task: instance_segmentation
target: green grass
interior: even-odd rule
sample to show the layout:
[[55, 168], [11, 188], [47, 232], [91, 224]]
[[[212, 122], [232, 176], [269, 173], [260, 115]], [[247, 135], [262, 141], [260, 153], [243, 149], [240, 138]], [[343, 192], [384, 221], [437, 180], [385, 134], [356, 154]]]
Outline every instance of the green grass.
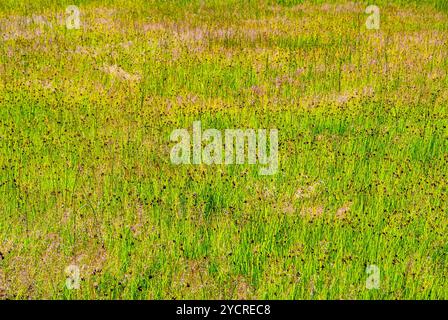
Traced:
[[[448, 299], [447, 187], [448, 125], [448, 22], [446, 1], [376, 1], [381, 11], [381, 30], [365, 30], [365, 3], [349, 4], [339, 1], [207, 1], [201, 5], [200, 1], [7, 1], [0, 3], [0, 299]], [[257, 165], [171, 165], [169, 133], [178, 128], [190, 128], [195, 120], [202, 120], [202, 128], [278, 128], [280, 171], [272, 176], [259, 176]], [[81, 30], [68, 30], [58, 23], [57, 15], [65, 15], [65, 5], [76, 3], [81, 8]], [[67, 289], [65, 268], [72, 264], [80, 267], [80, 290]], [[377, 265], [381, 272], [380, 289], [366, 290], [367, 265]], [[52, 28], [23, 23], [23, 17], [35, 14], [52, 21]]]

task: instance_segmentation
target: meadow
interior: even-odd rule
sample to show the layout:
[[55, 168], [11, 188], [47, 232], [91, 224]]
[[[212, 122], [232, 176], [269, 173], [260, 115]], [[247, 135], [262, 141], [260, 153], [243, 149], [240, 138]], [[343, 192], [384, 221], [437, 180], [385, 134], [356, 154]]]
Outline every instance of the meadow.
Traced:
[[[448, 2], [444, 0], [355, 2], [324, 0], [196, 0], [70, 0], [0, 0], [0, 299], [448, 299], [448, 202], [447, 194], [448, 132]], [[277, 174], [261, 176], [254, 165], [176, 165], [170, 162], [171, 132], [179, 128], [191, 128], [194, 121], [201, 121], [203, 128], [228, 129], [279, 129], [279, 166]], [[366, 6], [374, 4], [380, 9], [380, 29], [366, 29]], [[68, 29], [66, 9], [70, 4], [80, 8], [80, 29]], [[377, 277], [374, 287], [368, 287], [372, 276]]]

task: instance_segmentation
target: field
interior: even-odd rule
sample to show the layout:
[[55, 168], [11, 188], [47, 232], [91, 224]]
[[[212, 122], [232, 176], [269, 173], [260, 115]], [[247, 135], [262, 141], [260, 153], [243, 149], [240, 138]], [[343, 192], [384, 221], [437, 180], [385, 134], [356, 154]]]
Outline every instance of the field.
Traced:
[[[175, 0], [107, 0], [99, 1], [1, 0], [0, 11], [0, 299], [448, 299], [448, 199], [447, 195], [448, 131], [448, 2], [444, 0], [368, 2], [277, 0]], [[278, 172], [260, 176], [257, 164], [174, 165], [170, 160], [172, 130], [184, 128], [190, 131], [195, 120], [205, 129], [278, 129]], [[366, 28], [367, 5], [379, 6], [380, 29]], [[67, 28], [68, 5], [79, 7], [80, 28]]]

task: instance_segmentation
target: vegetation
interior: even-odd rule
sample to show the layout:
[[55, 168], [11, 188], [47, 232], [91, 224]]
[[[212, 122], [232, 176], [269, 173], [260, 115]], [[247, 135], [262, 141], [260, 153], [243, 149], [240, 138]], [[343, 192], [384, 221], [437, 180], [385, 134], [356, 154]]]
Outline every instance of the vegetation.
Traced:
[[[448, 22], [446, 1], [377, 1], [382, 19], [379, 31], [365, 28], [367, 2], [274, 0], [178, 1], [111, 0], [97, 1], [1, 0], [0, 15], [0, 299], [448, 299], [447, 187], [448, 139]], [[260, 177], [256, 165], [173, 165], [170, 161], [170, 133], [176, 128], [189, 128], [198, 119], [204, 128], [279, 129], [279, 173]], [[81, 28], [68, 30], [65, 23], [67, 5], [79, 6]], [[380, 270], [380, 289], [366, 289], [366, 267], [374, 264]], [[66, 286], [68, 265], [79, 266], [81, 280], [78, 291]]]

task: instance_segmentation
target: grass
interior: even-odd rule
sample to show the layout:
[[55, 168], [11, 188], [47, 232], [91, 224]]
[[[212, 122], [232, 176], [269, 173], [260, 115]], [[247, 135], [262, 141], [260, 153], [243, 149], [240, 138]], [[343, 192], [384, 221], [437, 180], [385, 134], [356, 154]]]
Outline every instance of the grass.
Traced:
[[[448, 137], [447, 123], [448, 89], [448, 22], [446, 1], [377, 1], [381, 11], [381, 30], [365, 30], [365, 4], [336, 1], [123, 1], [5, 1], [0, 4], [0, 299], [448, 299], [447, 187]], [[259, 176], [257, 167], [246, 165], [171, 165], [169, 133], [178, 128], [190, 128], [195, 120], [202, 120], [202, 128], [279, 128], [280, 171], [274, 176]], [[67, 30], [60, 20], [69, 4], [78, 4], [81, 11], [81, 30]], [[366, 290], [366, 266], [377, 265], [381, 272], [380, 289]], [[66, 266], [79, 265], [81, 278], [79, 291], [66, 288]], [[24, 19], [42, 16], [52, 27]]]

